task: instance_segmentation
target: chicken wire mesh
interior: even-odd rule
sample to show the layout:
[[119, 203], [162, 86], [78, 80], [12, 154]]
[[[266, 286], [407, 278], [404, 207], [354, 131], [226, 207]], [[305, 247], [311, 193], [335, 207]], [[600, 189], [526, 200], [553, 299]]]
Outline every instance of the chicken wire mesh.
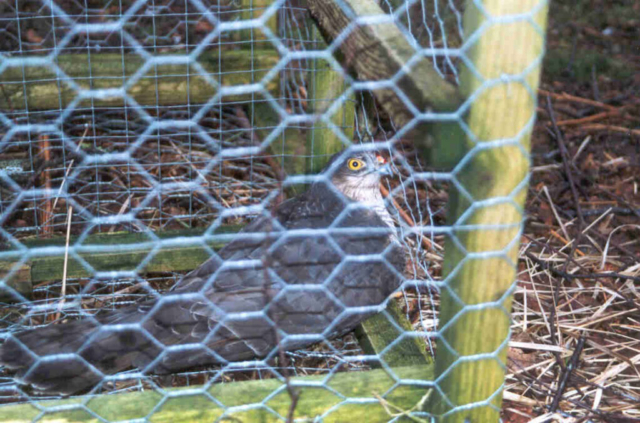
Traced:
[[[275, 400], [290, 393], [290, 377], [317, 375], [309, 385], [324, 389], [335, 401], [318, 415], [329, 420], [351, 405], [381, 404], [409, 387], [425, 393], [436, 385], [431, 376], [396, 373], [386, 358], [417, 339], [427, 356], [436, 354], [439, 291], [447, 282], [442, 277], [443, 239], [455, 229], [445, 223], [447, 192], [465, 161], [449, 172], [427, 168], [401, 128], [371, 94], [386, 85], [374, 81], [358, 86], [332, 56], [337, 46], [327, 47], [301, 1], [80, 1], [0, 1], [0, 202], [3, 282], [0, 309], [1, 337], [5, 342], [20, 332], [79, 320], [101, 324], [94, 316], [163, 298], [189, 302], [191, 293], [171, 289], [182, 277], [242, 234], [238, 229], [268, 216], [266, 210], [283, 205], [283, 197], [301, 193], [301, 186], [319, 180], [310, 174], [316, 160], [325, 164], [328, 153], [316, 147], [330, 134], [354, 156], [363, 151], [379, 151], [390, 163], [394, 176], [382, 180], [385, 205], [393, 221], [393, 236], [402, 246], [408, 260], [398, 273], [403, 276], [387, 302], [398, 304], [410, 327], [390, 323], [399, 336], [380, 353], [365, 351], [360, 335], [333, 329], [310, 334], [283, 331], [270, 315], [275, 300], [269, 297], [261, 310], [228, 309], [210, 299], [208, 319], [231, 319], [227, 329], [261, 317], [274, 332], [276, 348], [265, 351], [251, 347], [254, 356], [228, 360], [209, 345], [210, 361], [200, 366], [157, 373], [158, 360], [171, 354], [191, 354], [193, 342], [181, 341], [172, 346], [152, 339], [160, 357], [116, 373], [77, 364], [79, 370], [99, 375], [100, 382], [75, 393], [79, 400], [72, 403], [46, 402], [63, 396], [16, 382], [15, 372], [7, 368], [0, 373], [0, 403], [29, 403], [19, 411], [23, 419], [44, 420], [75, 410], [75, 418], [109, 421], [152, 419], [172, 409], [172, 399], [189, 395], [207, 404], [206, 419], [267, 418], [287, 420], [289, 410]], [[433, 0], [394, 2], [384, 1], [379, 6], [393, 17], [414, 48], [428, 58], [441, 77], [457, 85], [459, 68], [464, 61], [463, 2]], [[381, 368], [388, 378], [379, 394], [353, 395], [335, 386], [337, 374]], [[332, 278], [352, 261], [392, 267], [381, 251], [350, 253], [335, 245], [319, 254], [339, 253]], [[93, 399], [127, 392], [142, 392], [147, 396], [137, 409], [104, 410]], [[225, 396], [216, 386], [246, 380], [273, 380], [244, 399]], [[394, 323], [382, 300], [375, 304], [335, 305], [342, 310], [331, 318], [342, 323], [345, 315], [368, 316], [375, 310]], [[324, 295], [332, 305], [342, 299], [323, 280], [291, 287], [309, 296]], [[267, 269], [277, 266], [260, 256], [251, 260], [221, 259], [237, 269], [254, 269], [256, 259]], [[317, 77], [335, 78], [338, 88], [327, 98], [317, 97]], [[320, 240], [340, 238], [326, 227], [304, 235]], [[39, 359], [37, 352], [30, 370], [43, 363], [68, 360], [64, 353]], [[451, 119], [451, 114], [430, 112], [421, 118], [427, 122]], [[109, 332], [127, 332], [123, 325], [102, 322]], [[70, 354], [82, 363], [86, 344]], [[498, 140], [490, 146], [519, 143], [515, 140]], [[411, 414], [422, 418], [429, 414], [413, 408]], [[139, 330], [146, 321], [134, 322]], [[30, 369], [20, 375], [28, 380]], [[276, 270], [270, 277], [283, 278]]]

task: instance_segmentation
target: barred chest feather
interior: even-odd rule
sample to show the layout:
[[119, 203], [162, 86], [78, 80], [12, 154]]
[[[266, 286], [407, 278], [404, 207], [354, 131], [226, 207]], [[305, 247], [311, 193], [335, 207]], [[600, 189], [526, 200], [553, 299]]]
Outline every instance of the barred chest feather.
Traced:
[[[386, 207], [385, 203], [376, 181], [376, 185], [358, 183], [350, 184], [344, 184], [338, 187], [342, 193], [353, 200], [358, 202], [372, 209], [380, 217], [382, 221], [390, 227], [395, 229], [394, 222]], [[392, 236], [397, 242], [397, 236], [395, 230]]]
[[370, 206], [377, 214], [383, 221], [385, 223], [392, 228], [395, 228], [395, 226], [392, 218], [390, 214], [384, 204], [384, 202], [380, 203], [379, 203], [371, 205]]

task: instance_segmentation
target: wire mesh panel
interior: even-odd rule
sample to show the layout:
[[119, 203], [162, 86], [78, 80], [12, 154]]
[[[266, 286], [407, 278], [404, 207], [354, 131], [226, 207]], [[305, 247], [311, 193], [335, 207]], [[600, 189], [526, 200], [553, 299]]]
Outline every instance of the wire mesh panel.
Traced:
[[[527, 142], [534, 118], [531, 109], [510, 117], [515, 133], [479, 132], [475, 109], [498, 83], [507, 98], [521, 91], [533, 102], [539, 58], [522, 53], [528, 64], [507, 74], [484, 74], [474, 55], [493, 24], [525, 28], [541, 46], [545, 2], [493, 11], [476, 2], [444, 0], [361, 2], [236, 0], [78, 1], [1, 1], [0, 6], [0, 272], [0, 329], [1, 333], [0, 414], [11, 420], [146, 420], [269, 421], [301, 419], [397, 421], [405, 417], [422, 418], [468, 408], [499, 404], [500, 380], [490, 395], [458, 403], [447, 398], [448, 367], [485, 360], [499, 364], [507, 343], [510, 288], [469, 298], [455, 282], [473, 269], [473, 262], [499, 260], [511, 284], [526, 182]], [[487, 309], [495, 311], [504, 327], [498, 343], [471, 353], [450, 342], [458, 322]], [[474, 172], [490, 150], [505, 149], [514, 175], [501, 189], [473, 190], [474, 185], [492, 186], [491, 176]], [[412, 80], [433, 73], [446, 90], [416, 105]], [[400, 47], [402, 66], [383, 78], [381, 54]], [[449, 139], [463, 147], [438, 149], [448, 160], [426, 159], [425, 145], [445, 147]], [[449, 305], [446, 325], [438, 327], [440, 298]], [[436, 350], [450, 358], [433, 369]], [[476, 232], [484, 232], [488, 243], [470, 241]], [[469, 96], [447, 96], [459, 87]]]

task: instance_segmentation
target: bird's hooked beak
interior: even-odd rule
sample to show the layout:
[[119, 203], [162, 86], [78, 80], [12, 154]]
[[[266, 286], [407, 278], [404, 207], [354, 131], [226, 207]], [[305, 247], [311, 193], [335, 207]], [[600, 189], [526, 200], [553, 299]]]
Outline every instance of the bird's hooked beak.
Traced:
[[376, 173], [381, 176], [392, 176], [393, 172], [391, 166], [383, 156], [377, 155], [376, 158], [378, 163], [378, 167], [376, 169]]

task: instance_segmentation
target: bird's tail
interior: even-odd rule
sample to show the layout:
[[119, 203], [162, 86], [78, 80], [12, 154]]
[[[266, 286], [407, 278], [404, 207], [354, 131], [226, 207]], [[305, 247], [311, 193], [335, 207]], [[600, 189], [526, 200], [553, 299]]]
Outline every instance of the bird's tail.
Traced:
[[71, 394], [91, 388], [102, 380], [108, 374], [153, 361], [162, 350], [157, 341], [141, 330], [145, 306], [136, 306], [117, 310], [96, 318], [51, 325], [41, 328], [12, 335], [0, 347], [0, 365], [16, 371], [15, 377], [20, 383], [29, 384], [40, 390], [65, 394]]
[[[0, 347], [0, 364], [16, 372], [14, 378], [20, 383], [30, 385], [39, 390], [64, 394], [77, 394], [90, 388], [102, 381], [109, 380], [107, 376], [135, 366], [145, 374], [167, 374], [194, 367], [247, 359], [267, 354], [276, 343], [271, 326], [263, 319], [242, 319], [221, 324], [219, 312], [195, 295], [178, 294], [98, 315], [92, 318], [52, 325], [11, 335]], [[210, 296], [222, 310], [230, 312], [264, 308], [264, 294], [255, 290], [242, 294], [221, 293]]]

